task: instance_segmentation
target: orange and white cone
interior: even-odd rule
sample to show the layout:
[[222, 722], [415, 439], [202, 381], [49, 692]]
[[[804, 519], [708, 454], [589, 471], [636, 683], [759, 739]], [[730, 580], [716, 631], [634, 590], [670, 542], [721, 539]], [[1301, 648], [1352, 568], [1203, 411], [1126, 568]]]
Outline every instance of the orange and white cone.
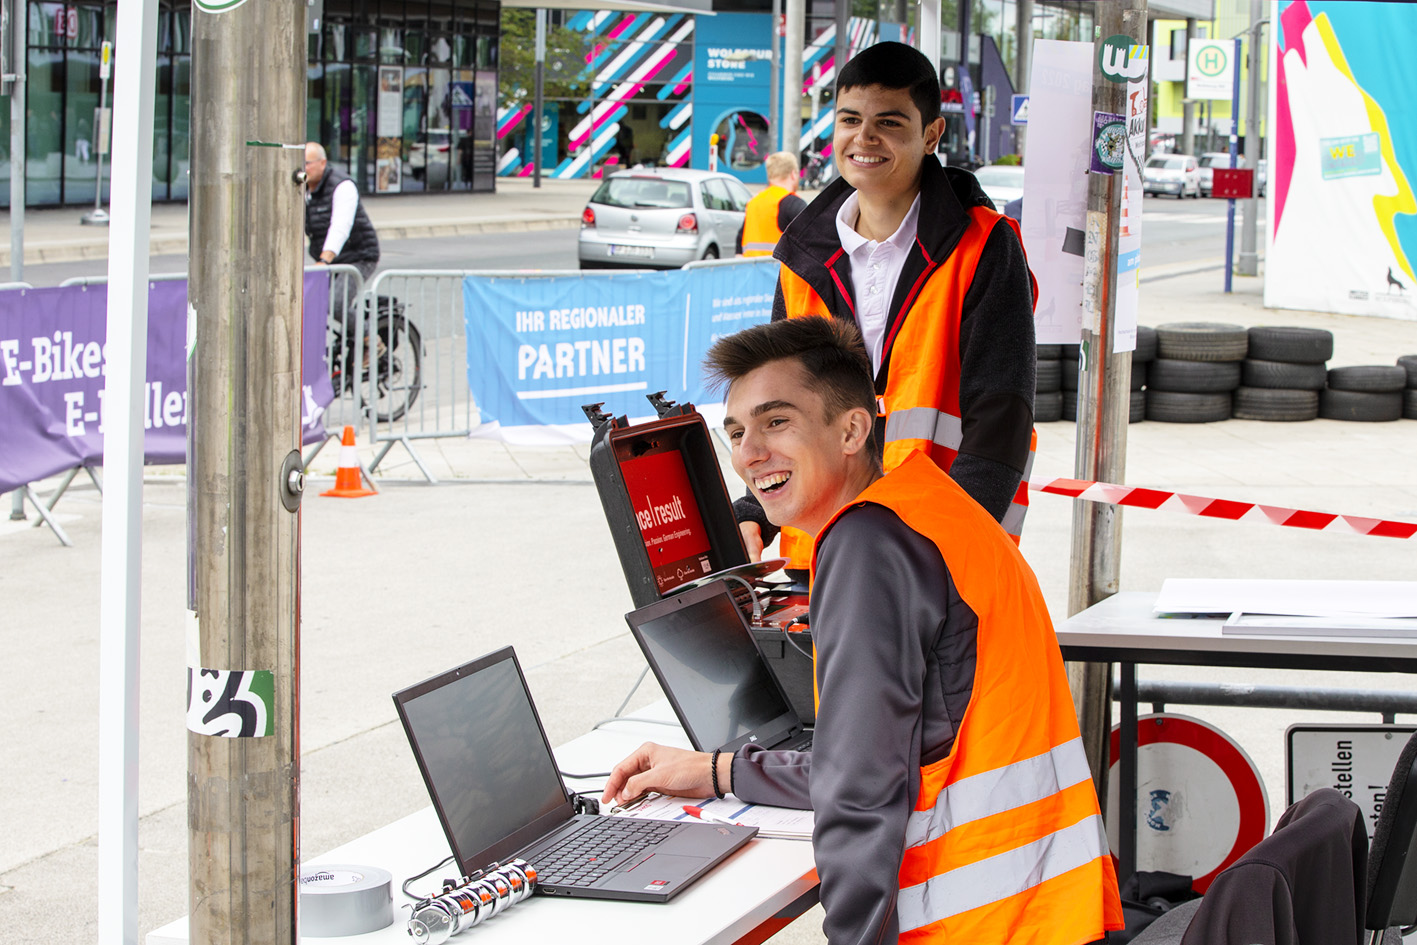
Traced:
[[363, 488], [361, 480], [361, 469], [355, 446], [355, 434], [353, 426], [346, 425], [343, 431], [338, 468], [334, 487], [319, 494], [323, 496], [347, 498], [363, 497], [378, 494], [374, 491]]

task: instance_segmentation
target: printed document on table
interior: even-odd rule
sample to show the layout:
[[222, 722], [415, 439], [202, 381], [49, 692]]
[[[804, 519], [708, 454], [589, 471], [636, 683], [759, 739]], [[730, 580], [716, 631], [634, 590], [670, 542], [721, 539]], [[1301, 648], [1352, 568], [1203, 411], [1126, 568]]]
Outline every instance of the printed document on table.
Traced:
[[692, 822], [698, 819], [683, 810], [685, 806], [696, 806], [706, 812], [746, 826], [759, 827], [759, 836], [764, 838], [811, 840], [814, 823], [814, 813], [809, 810], [800, 810], [747, 803], [730, 794], [721, 800], [713, 797], [703, 798], [691, 798], [652, 794], [644, 800], [624, 808], [615, 808], [611, 816], [617, 816]]
[[1156, 614], [1261, 614], [1285, 616], [1386, 618], [1393, 617], [1417, 617], [1417, 582], [1402, 581], [1245, 579], [1166, 579], [1153, 609]]

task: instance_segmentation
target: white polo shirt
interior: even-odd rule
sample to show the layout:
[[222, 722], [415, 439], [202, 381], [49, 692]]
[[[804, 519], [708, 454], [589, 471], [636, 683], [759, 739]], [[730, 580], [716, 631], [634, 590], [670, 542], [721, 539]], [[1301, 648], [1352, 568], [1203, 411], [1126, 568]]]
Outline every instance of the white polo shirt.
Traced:
[[916, 237], [921, 199], [918, 194], [895, 233], [885, 241], [868, 240], [854, 229], [859, 219], [859, 195], [853, 191], [842, 205], [836, 218], [837, 233], [841, 244], [851, 261], [851, 279], [857, 319], [875, 374], [880, 370], [891, 300], [910, 248]]

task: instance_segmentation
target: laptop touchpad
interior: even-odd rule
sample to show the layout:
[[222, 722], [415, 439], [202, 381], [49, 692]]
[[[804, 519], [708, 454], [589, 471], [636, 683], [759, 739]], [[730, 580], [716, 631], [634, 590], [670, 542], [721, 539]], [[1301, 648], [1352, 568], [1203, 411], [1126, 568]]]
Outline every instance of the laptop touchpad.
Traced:
[[653, 853], [625, 868], [624, 872], [654, 873], [663, 878], [676, 878], [689, 875], [709, 858], [705, 857]]

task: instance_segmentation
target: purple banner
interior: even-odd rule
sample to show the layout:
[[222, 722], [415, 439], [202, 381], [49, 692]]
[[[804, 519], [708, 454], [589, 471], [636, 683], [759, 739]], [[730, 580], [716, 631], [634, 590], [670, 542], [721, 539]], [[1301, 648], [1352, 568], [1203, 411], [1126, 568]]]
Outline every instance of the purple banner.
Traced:
[[[101, 465], [103, 455], [103, 398], [105, 383], [107, 286], [99, 285], [0, 291], [0, 493], [81, 465]], [[143, 400], [145, 463], [152, 465], [184, 463], [186, 451], [187, 398], [186, 393], [187, 282], [183, 281], [150, 282], [147, 343], [147, 372]], [[324, 355], [329, 292], [328, 279], [322, 272], [306, 274], [302, 332], [302, 406], [303, 442], [313, 442], [325, 436], [320, 417], [334, 396]]]

